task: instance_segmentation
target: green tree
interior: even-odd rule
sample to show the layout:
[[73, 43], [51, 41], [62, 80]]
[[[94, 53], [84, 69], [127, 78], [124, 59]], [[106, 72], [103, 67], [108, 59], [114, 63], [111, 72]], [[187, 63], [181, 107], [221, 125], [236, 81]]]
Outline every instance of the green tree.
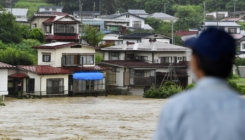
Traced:
[[31, 65], [36, 64], [35, 60], [36, 60], [35, 56], [31, 54], [30, 54], [27, 52], [18, 50], [14, 48], [9, 47], [2, 51], [0, 51], [0, 61], [8, 64], [15, 65]]
[[29, 39], [35, 39], [42, 43], [44, 42], [44, 34], [42, 30], [38, 28], [33, 28], [35, 29], [31, 29], [28, 36]]
[[15, 49], [18, 49], [22, 51], [29, 52], [27, 53], [32, 54], [36, 56], [37, 56], [37, 49], [33, 49], [32, 46], [37, 46], [41, 44], [38, 40], [30, 39], [26, 39], [22, 40], [22, 42], [14, 46], [18, 47]]
[[175, 12], [175, 16], [179, 18], [177, 22], [175, 23], [177, 28], [177, 30], [186, 30], [192, 27], [194, 27], [200, 24], [203, 20], [203, 10], [201, 6], [191, 5], [175, 5], [174, 4], [173, 9]]
[[84, 31], [84, 36], [81, 37], [89, 43], [87, 44], [90, 44], [92, 46], [98, 46], [98, 43], [101, 42], [104, 36], [102, 32], [97, 30], [97, 28], [90, 26], [85, 26]]
[[17, 43], [21, 42], [22, 38], [23, 38], [21, 33], [21, 31], [22, 33], [20, 24], [15, 21], [15, 17], [12, 14], [4, 12], [2, 13], [0, 13], [0, 40], [1, 40], [5, 43]]

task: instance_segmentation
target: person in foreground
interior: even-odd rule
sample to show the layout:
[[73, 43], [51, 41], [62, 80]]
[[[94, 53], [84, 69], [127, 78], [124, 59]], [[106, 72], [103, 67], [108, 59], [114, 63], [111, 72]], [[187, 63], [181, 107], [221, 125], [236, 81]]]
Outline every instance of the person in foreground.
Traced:
[[196, 85], [194, 88], [179, 94], [171, 98], [164, 106], [160, 116], [158, 126], [153, 139], [156, 140], [245, 140], [245, 100], [229, 87], [226, 80], [231, 73], [232, 69], [233, 61], [235, 57], [236, 49], [235, 41], [229, 34], [222, 30], [213, 27], [205, 30], [198, 38], [187, 40], [185, 45], [192, 49], [192, 54], [190, 64], [192, 70], [197, 79]]

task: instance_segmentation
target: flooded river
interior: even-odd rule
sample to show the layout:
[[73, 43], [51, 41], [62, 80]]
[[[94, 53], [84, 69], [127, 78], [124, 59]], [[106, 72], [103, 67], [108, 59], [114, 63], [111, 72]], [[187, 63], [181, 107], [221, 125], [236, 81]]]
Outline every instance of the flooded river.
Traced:
[[73, 97], [69, 98], [67, 97], [53, 98], [31, 99], [22, 99], [22, 100], [7, 98], [5, 102], [6, 106], [4, 107], [0, 107], [0, 140], [46, 140], [114, 140], [148, 140], [152, 138], [156, 125], [161, 107], [166, 100], [154, 99], [145, 99], [140, 96], [110, 96], [106, 97]]

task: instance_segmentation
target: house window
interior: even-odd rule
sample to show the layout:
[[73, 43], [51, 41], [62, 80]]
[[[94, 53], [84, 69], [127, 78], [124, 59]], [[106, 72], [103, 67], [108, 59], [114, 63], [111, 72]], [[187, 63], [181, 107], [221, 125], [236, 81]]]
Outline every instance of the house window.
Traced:
[[235, 32], [236, 34], [236, 28], [228, 28], [228, 33], [234, 34]]
[[[81, 56], [80, 58], [80, 62], [83, 62], [83, 65], [93, 65], [94, 63], [94, 55], [84, 55], [86, 56]], [[82, 60], [81, 61], [81, 59], [82, 59]]]
[[225, 18], [225, 14], [217, 14], [217, 18], [220, 19], [221, 19]]
[[170, 63], [170, 57], [161, 57], [161, 63]]
[[35, 23], [34, 22], [31, 26], [32, 30], [34, 28], [37, 28], [37, 24]]
[[134, 58], [134, 54], [127, 54], [126, 56], [126, 60], [133, 60]]
[[141, 21], [133, 21], [133, 27], [136, 28], [141, 28]]
[[47, 87], [46, 85], [47, 89], [47, 94], [60, 94], [64, 93], [64, 79], [62, 78], [57, 78], [53, 79], [47, 79]]
[[47, 33], [51, 33], [51, 26], [49, 25], [50, 26], [45, 26], [45, 32]]
[[183, 61], [186, 61], [187, 60], [185, 56], [183, 56]]
[[74, 55], [67, 55], [66, 58], [66, 64], [69, 65], [73, 65], [74, 63]]
[[126, 14], [126, 18], [130, 18], [130, 14]]
[[145, 74], [144, 70], [135, 70], [135, 77], [144, 77], [144, 72]]
[[45, 11], [49, 11], [49, 8], [45, 8]]
[[77, 25], [72, 25], [68, 24], [70, 25], [63, 24], [65, 25], [61, 24], [56, 24], [54, 27], [54, 32], [57, 33], [72, 33], [70, 34], [76, 33], [76, 29], [75, 26]]
[[50, 62], [51, 60], [51, 54], [47, 54], [49, 53], [45, 54], [47, 53], [43, 54], [42, 60], [44, 61], [42, 62]]
[[52, 11], [56, 11], [56, 8], [52, 8]]
[[119, 60], [119, 52], [110, 52], [110, 60]]
[[118, 31], [118, 27], [109, 27], [109, 30], [112, 31]]
[[138, 60], [144, 61], [148, 61], [148, 56], [136, 56], [135, 58]]

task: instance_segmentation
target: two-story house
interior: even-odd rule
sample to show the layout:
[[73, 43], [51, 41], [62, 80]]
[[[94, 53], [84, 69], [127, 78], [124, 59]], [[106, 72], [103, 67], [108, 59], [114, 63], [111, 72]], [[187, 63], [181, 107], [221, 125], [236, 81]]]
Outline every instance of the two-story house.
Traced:
[[229, 16], [229, 12], [227, 11], [216, 11], [214, 12], [206, 13], [206, 18], [211, 19], [219, 19], [220, 20], [228, 17]]
[[186, 61], [189, 61], [190, 49], [180, 46], [169, 44], [170, 41], [165, 42], [164, 39], [158, 39], [152, 35], [138, 43], [132, 43], [118, 45], [100, 49], [104, 55], [104, 59], [99, 65], [110, 67], [113, 71], [107, 74], [107, 83], [118, 88], [125, 88], [130, 89], [133, 94], [143, 95], [144, 89], [154, 85], [155, 86], [159, 86], [165, 77], [166, 73], [170, 71], [169, 69], [170, 63], [174, 68], [179, 80], [183, 86], [185, 86], [192, 82], [190, 77], [188, 75], [187, 65]]
[[34, 46], [32, 47], [38, 50], [38, 65], [31, 65], [26, 66], [22, 65], [18, 65], [16, 69], [9, 72], [8, 77], [11, 78], [9, 82], [9, 87], [11, 87], [11, 95], [17, 95], [20, 89], [24, 95], [42, 96], [59, 95], [97, 95], [100, 93], [105, 93], [106, 88], [105, 83], [105, 76], [104, 71], [109, 69], [95, 65], [95, 49], [89, 46], [83, 45], [73, 42], [56, 42], [54, 43], [43, 44], [38, 46]]
[[[5, 12], [8, 12], [14, 15], [16, 19], [17, 22], [24, 24], [28, 24], [28, 20], [27, 16], [28, 10], [27, 8], [4, 8]], [[0, 13], [2, 12], [4, 11], [0, 11]]]
[[78, 21], [70, 15], [69, 15], [65, 13], [58, 13], [54, 12], [56, 13], [35, 14], [29, 19], [31, 26], [31, 28], [40, 28], [45, 34], [45, 38], [46, 42], [66, 41], [67, 42], [78, 42], [79, 40], [79, 24], [80, 22]]
[[38, 13], [42, 13], [53, 12], [63, 12], [63, 7], [61, 6], [39, 6], [38, 9]]
[[[116, 14], [110, 15], [102, 18], [105, 19], [114, 19], [127, 20], [129, 23], [127, 27], [129, 29], [145, 29], [145, 18], [126, 12], [124, 13], [117, 12]], [[148, 30], [149, 27], [150, 26], [146, 26]]]
[[244, 36], [241, 33], [241, 25], [238, 25], [238, 24], [234, 22], [224, 21], [207, 21], [205, 22], [205, 26], [204, 28], [204, 24], [200, 26], [201, 32], [199, 32], [199, 34], [204, 30], [209, 27], [216, 27], [223, 30], [227, 32], [237, 40], [241, 39]]

